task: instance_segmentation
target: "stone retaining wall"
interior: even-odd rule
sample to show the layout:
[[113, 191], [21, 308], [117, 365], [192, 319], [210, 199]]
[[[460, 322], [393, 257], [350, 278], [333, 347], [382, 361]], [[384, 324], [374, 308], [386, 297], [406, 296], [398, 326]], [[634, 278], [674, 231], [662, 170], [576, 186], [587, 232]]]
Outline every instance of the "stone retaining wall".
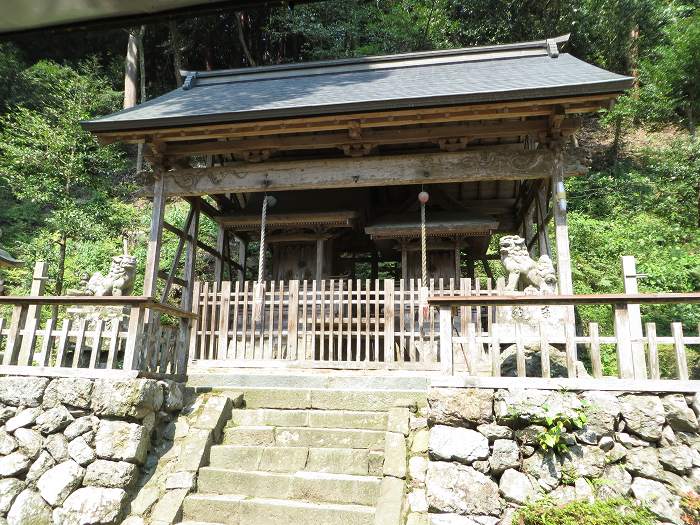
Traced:
[[161, 438], [162, 430], [183, 404], [183, 387], [178, 383], [145, 379], [103, 379], [0, 376], [0, 524], [18, 525], [37, 524], [75, 525], [120, 523], [133, 490], [142, 474], [149, 449]]
[[[580, 393], [538, 390], [447, 389], [432, 389], [429, 395], [428, 428], [413, 427], [409, 457], [408, 525], [481, 525], [510, 524], [516, 509], [524, 503], [547, 495], [563, 503], [574, 500], [626, 496], [646, 504], [661, 523], [683, 524], [680, 505], [681, 495], [700, 489], [700, 439], [697, 416], [700, 409], [700, 395], [615, 393], [595, 391]], [[539, 440], [550, 418], [575, 418], [584, 413], [588, 422], [580, 429], [571, 428], [561, 436], [569, 451], [544, 451]]]

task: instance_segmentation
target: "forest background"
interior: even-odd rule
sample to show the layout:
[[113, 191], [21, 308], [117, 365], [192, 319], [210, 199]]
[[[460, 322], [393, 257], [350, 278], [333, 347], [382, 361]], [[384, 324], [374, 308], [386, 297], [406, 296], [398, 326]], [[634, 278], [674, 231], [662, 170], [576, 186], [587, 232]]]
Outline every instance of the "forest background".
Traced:
[[[575, 293], [622, 292], [620, 255], [636, 255], [642, 291], [700, 291], [700, 140], [695, 136], [696, 119], [700, 112], [700, 0], [329, 0], [309, 4], [287, 4], [155, 22], [142, 26], [84, 31], [35, 33], [0, 43], [0, 244], [25, 263], [24, 267], [0, 272], [5, 294], [27, 294], [34, 260], [49, 261], [50, 280], [46, 290], [57, 295], [78, 284], [82, 273], [107, 270], [111, 255], [120, 253], [125, 239], [138, 259], [142, 275], [150, 205], [140, 192], [136, 171], [136, 150], [118, 146], [102, 147], [78, 125], [79, 121], [163, 94], [181, 84], [180, 69], [205, 70], [526, 41], [572, 33], [564, 51], [609, 70], [637, 78], [636, 86], [612, 108], [588, 120], [577, 141], [593, 158], [589, 176], [567, 180]], [[683, 318], [686, 330], [698, 331], [700, 308], [686, 305], [644, 309], [644, 318], [667, 328], [669, 321]], [[580, 318], [598, 320], [609, 330], [609, 316], [598, 308], [578, 311]], [[213, 261], [202, 256], [196, 272], [203, 280], [212, 275]], [[168, 220], [179, 224], [187, 211], [175, 205]], [[699, 352], [692, 353], [693, 376], [700, 374]], [[205, 222], [203, 236], [215, 237], [213, 224]], [[174, 250], [175, 240], [165, 236], [165, 252]], [[388, 277], [396, 270], [389, 264], [382, 269]]]

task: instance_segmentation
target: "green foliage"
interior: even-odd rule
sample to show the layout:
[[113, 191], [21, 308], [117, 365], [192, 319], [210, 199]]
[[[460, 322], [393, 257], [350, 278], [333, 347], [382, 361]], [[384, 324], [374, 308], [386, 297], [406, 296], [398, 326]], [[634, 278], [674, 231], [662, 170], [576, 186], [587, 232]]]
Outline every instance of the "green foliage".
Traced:
[[543, 422], [545, 426], [545, 430], [538, 435], [538, 442], [541, 449], [545, 452], [553, 449], [554, 453], [563, 454], [569, 449], [564, 437], [567, 431], [569, 431], [583, 428], [587, 420], [586, 409], [588, 407], [584, 406], [575, 410], [575, 415], [559, 413], [546, 415]]
[[113, 181], [125, 167], [121, 153], [116, 147], [102, 147], [80, 126], [79, 121], [116, 109], [120, 94], [111, 91], [98, 73], [94, 62], [87, 61], [78, 70], [48, 62], [40, 62], [20, 73], [17, 82], [22, 87], [10, 100], [11, 108], [0, 120], [0, 186], [7, 188], [10, 194], [4, 197], [6, 206], [0, 212], [0, 221], [9, 223], [13, 230], [22, 230], [18, 255], [29, 262], [41, 257], [46, 260], [57, 260], [58, 267], [53, 267], [58, 288], [62, 283], [68, 241], [98, 241], [108, 238], [113, 245], [129, 215], [121, 203]]
[[553, 499], [546, 497], [520, 508], [515, 516], [513, 523], [520, 525], [578, 525], [582, 524], [591, 525], [652, 525], [656, 522], [652, 514], [645, 508], [626, 498], [618, 498], [602, 500], [597, 500], [592, 503], [585, 501], [576, 501], [559, 506]]

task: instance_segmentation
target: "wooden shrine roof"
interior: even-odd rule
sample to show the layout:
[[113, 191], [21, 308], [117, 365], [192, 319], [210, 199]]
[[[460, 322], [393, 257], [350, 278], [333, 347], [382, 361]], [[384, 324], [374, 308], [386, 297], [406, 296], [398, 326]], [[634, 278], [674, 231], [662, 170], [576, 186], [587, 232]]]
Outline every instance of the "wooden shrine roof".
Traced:
[[598, 97], [617, 94], [632, 86], [632, 79], [609, 72], [558, 51], [557, 43], [566, 40], [561, 38], [515, 44], [275, 66], [211, 72], [184, 72], [186, 79], [182, 87], [138, 106], [83, 123], [85, 128], [99, 134], [193, 126], [254, 122], [276, 119], [306, 118], [364, 112], [397, 110], [573, 97]]

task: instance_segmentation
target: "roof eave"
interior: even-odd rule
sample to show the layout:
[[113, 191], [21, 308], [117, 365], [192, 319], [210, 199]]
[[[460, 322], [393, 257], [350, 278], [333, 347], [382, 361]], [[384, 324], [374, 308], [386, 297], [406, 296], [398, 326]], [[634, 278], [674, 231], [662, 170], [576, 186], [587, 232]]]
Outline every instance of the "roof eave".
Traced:
[[199, 125], [232, 123], [280, 118], [292, 118], [306, 116], [315, 116], [381, 110], [392, 110], [481, 103], [491, 103], [521, 100], [541, 100], [553, 97], [594, 95], [607, 93], [620, 94], [633, 86], [634, 79], [630, 77], [622, 77], [610, 81], [544, 88], [526, 89], [496, 92], [424, 97], [420, 98], [385, 100], [340, 104], [331, 104], [319, 106], [304, 106], [267, 110], [258, 110], [227, 113], [126, 121], [92, 120], [79, 123], [84, 129], [93, 133], [107, 133], [125, 131], [133, 132], [143, 129], [161, 129]]

